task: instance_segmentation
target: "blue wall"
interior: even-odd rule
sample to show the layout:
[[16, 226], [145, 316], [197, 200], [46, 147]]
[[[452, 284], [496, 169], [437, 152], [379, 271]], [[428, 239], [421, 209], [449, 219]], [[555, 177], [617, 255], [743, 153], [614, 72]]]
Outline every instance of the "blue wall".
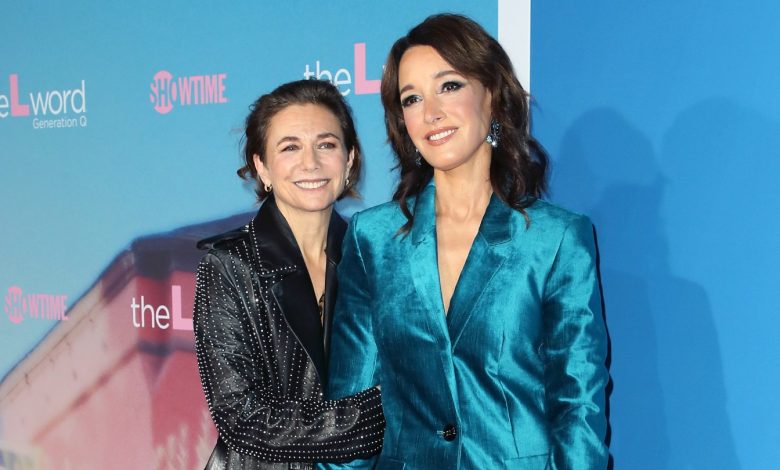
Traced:
[[780, 279], [776, 273], [780, 260], [780, 93], [780, 4], [766, 1], [731, 2], [721, 1], [663, 2], [534, 2], [532, 13], [532, 90], [535, 97], [535, 133], [553, 156], [552, 200], [592, 216], [598, 231], [607, 316], [612, 342], [612, 449], [617, 469], [760, 469], [780, 466], [780, 410], [775, 400], [780, 382], [780, 321]]
[[[341, 87], [353, 109], [366, 156], [363, 199], [342, 208], [344, 213], [385, 202], [391, 194], [393, 161], [386, 141], [379, 93], [356, 94], [355, 43], [366, 43], [365, 80], [379, 80], [386, 55], [393, 41], [430, 14], [447, 10], [469, 14], [496, 35], [498, 3], [428, 1], [424, 6], [409, 0], [371, 3], [353, 0], [338, 2], [298, 1], [294, 9], [286, 2], [238, 2], [225, 6], [203, 1], [162, 3], [149, 1], [111, 4], [88, 2], [65, 6], [55, 2], [13, 2], [6, 10], [8, 21], [0, 30], [0, 221], [0, 304], [10, 287], [17, 286], [27, 293], [66, 296], [69, 307], [86, 291], [109, 262], [136, 237], [251, 210], [255, 194], [236, 177], [242, 124], [252, 101], [284, 82], [304, 78], [305, 70], [336, 73], [343, 68], [353, 81]], [[164, 70], [175, 78], [224, 74], [224, 103], [182, 105], [180, 98], [166, 115], [156, 112], [151, 98], [153, 77]], [[27, 319], [12, 325], [0, 306], [0, 378], [57, 322]], [[36, 112], [30, 97], [80, 88], [84, 80], [85, 105], [77, 98], [74, 109], [60, 110], [58, 99], [52, 100], [59, 114]], [[78, 125], [64, 128], [36, 128], [36, 119], [85, 118]], [[10, 75], [16, 75], [19, 104], [28, 106], [28, 116], [12, 115]]]

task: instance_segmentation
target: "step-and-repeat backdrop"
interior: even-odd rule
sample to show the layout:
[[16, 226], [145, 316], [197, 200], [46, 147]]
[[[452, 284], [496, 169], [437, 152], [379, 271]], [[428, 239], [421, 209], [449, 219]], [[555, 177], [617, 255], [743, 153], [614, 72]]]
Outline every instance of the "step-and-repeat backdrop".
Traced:
[[377, 87], [391, 42], [430, 13], [453, 10], [471, 16], [500, 38], [535, 97], [535, 132], [553, 158], [552, 200], [592, 216], [598, 231], [612, 353], [611, 438], [615, 469], [774, 468], [780, 461], [780, 413], [774, 401], [780, 367], [778, 288], [780, 187], [780, 42], [777, 38], [780, 8], [768, 2], [662, 2], [627, 6], [598, 1], [583, 4], [519, 1], [363, 1], [299, 2], [167, 2], [100, 3], [12, 2], [4, 7], [0, 35], [0, 469], [200, 469], [217, 438], [201, 392], [194, 355], [191, 316], [197, 239], [245, 224], [255, 209], [252, 190], [236, 177], [242, 121], [252, 100], [283, 82], [306, 77], [332, 80], [352, 105], [366, 153], [363, 199], [340, 205], [343, 215], [388, 200], [394, 182]]
[[[283, 82], [304, 78], [328, 79], [338, 86], [353, 108], [366, 155], [363, 199], [341, 206], [344, 215], [389, 199], [394, 181], [378, 91], [384, 60], [392, 42], [429, 14], [444, 11], [463, 12], [498, 34], [498, 2], [328, 1], [286, 2], [75, 2], [15, 2], [4, 5], [0, 30], [0, 362], [0, 469], [201, 469], [216, 439], [200, 386], [194, 353], [191, 315], [196, 263], [202, 254], [195, 249], [195, 240], [246, 224], [256, 209], [252, 190], [237, 177], [240, 131], [250, 103]], [[528, 40], [514, 49], [525, 50], [523, 69], [527, 70]], [[510, 11], [523, 5], [528, 19], [528, 2], [512, 3]]]

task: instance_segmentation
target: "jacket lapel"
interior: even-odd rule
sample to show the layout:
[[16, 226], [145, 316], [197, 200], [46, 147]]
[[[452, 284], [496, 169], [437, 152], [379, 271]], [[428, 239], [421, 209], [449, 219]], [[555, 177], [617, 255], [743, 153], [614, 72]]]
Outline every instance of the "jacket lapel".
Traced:
[[[337, 266], [341, 259], [342, 247], [342, 243], [346, 230], [347, 226], [343, 219], [333, 210], [330, 222], [326, 250], [327, 261], [326, 270], [323, 325], [324, 333], [323, 341], [325, 357], [327, 358], [329, 353], [330, 337], [332, 326], [333, 311], [335, 306], [338, 285], [337, 276]], [[321, 376], [324, 387], [326, 384], [327, 373]], [[324, 363], [323, 370], [327, 372], [327, 360]]]
[[494, 194], [491, 199], [467, 258], [466, 262], [457, 282], [451, 301], [447, 321], [452, 349], [456, 348], [462, 333], [474, 313], [475, 307], [494, 275], [501, 267], [508, 256], [511, 244], [507, 243], [512, 240], [512, 225], [511, 220], [514, 210], [508, 206]]
[[[265, 202], [252, 222], [253, 241], [258, 263], [257, 268], [262, 276], [272, 279], [271, 291], [290, 328], [316, 367], [321, 381], [326, 378], [326, 362], [323, 341], [323, 328], [320, 321], [318, 303], [302, 255], [288, 224], [271, 197]], [[329, 226], [326, 277], [326, 310], [329, 303], [331, 310], [335, 295], [335, 264], [340, 256], [341, 238], [345, 230], [345, 222], [334, 212]], [[275, 276], [267, 276], [271, 272], [276, 272]]]
[[450, 340], [447, 334], [447, 327], [441, 292], [437, 258], [437, 245], [435, 219], [435, 186], [430, 182], [417, 197], [414, 208], [414, 219], [410, 234], [412, 246], [411, 255], [409, 259], [411, 274], [418, 297], [429, 314], [425, 316], [430, 325], [429, 329], [436, 339], [440, 346], [449, 350], [449, 344]]

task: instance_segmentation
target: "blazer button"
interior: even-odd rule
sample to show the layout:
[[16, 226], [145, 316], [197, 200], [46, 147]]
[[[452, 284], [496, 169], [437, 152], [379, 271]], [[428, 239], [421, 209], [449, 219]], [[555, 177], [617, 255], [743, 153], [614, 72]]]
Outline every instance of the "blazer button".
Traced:
[[453, 441], [456, 437], [457, 434], [455, 426], [451, 424], [447, 424], [444, 428], [442, 433], [443, 437], [446, 441]]

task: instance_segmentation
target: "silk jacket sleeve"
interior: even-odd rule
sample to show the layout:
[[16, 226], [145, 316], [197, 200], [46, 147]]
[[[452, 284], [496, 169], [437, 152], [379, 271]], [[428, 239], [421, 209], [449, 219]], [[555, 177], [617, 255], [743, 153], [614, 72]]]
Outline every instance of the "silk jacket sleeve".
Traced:
[[205, 256], [198, 269], [194, 316], [194, 329], [199, 370], [208, 406], [221, 438], [231, 450], [267, 461], [286, 462], [323, 461], [342, 461], [372, 454], [379, 449], [384, 424], [379, 393], [376, 389], [370, 389], [339, 400], [291, 399], [280, 395], [273, 374], [263, 373], [262, 359], [253, 348], [262, 332], [253, 331], [253, 323], [248, 320], [248, 294], [240, 291], [225, 264], [217, 255], [210, 253]]
[[579, 217], [566, 228], [561, 241], [546, 284], [543, 308], [546, 332], [545, 354], [547, 363], [545, 371], [546, 393], [546, 405], [550, 423], [554, 469], [602, 469], [607, 467], [608, 451], [604, 441], [606, 432], [605, 404], [608, 373], [606, 368], [607, 336], [601, 306], [601, 293], [596, 264], [596, 250], [592, 225], [586, 217]]
[[[366, 271], [356, 233], [356, 227], [359, 214], [355, 214], [350, 223], [343, 244], [343, 252], [338, 272], [339, 293], [333, 321], [333, 333], [331, 339], [330, 366], [330, 374], [327, 393], [328, 399], [349, 396], [357, 391], [379, 384], [379, 372], [371, 311], [372, 297]], [[348, 464], [336, 465], [332, 464], [318, 466], [319, 469], [366, 469], [373, 468], [376, 457], [366, 460], [358, 460]]]

